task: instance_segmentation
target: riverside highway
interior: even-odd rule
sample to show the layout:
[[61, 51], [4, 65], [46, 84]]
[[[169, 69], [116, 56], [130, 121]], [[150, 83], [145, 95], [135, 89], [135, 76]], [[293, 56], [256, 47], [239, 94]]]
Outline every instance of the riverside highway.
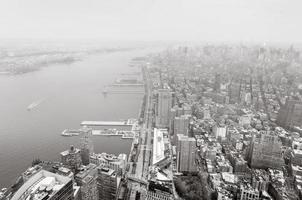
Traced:
[[140, 141], [138, 155], [136, 164], [135, 173], [134, 174], [128, 173], [128, 183], [132, 184], [131, 189], [130, 199], [135, 196], [137, 192], [142, 193], [147, 190], [148, 170], [150, 165], [152, 152], [152, 145], [151, 143], [153, 135], [152, 125], [154, 116], [153, 115], [153, 111], [154, 105], [153, 101], [152, 86], [148, 71], [145, 66], [143, 69], [143, 74], [145, 82], [145, 86], [146, 102], [144, 110], [144, 116], [140, 131]]

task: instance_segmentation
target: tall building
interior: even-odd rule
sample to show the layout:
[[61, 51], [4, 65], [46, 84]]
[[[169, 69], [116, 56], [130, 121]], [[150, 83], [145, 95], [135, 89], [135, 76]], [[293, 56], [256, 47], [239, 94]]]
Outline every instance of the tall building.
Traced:
[[90, 158], [90, 154], [93, 153], [93, 146], [90, 136], [91, 138], [92, 133], [92, 129], [91, 128], [87, 128], [87, 126], [84, 126], [81, 130], [82, 134], [81, 143], [81, 155], [82, 163], [83, 165], [87, 165], [91, 162], [89, 160]]
[[75, 178], [75, 182], [76, 180], [78, 186], [80, 186], [80, 199], [83, 200], [98, 200], [97, 178], [97, 166], [94, 164], [91, 163], [86, 166], [85, 166], [83, 170], [76, 174]]
[[178, 134], [177, 137], [177, 150], [176, 148], [177, 154], [177, 171], [182, 172], [193, 172], [197, 171], [197, 167], [195, 163], [196, 155], [196, 139], [191, 137], [186, 136], [182, 134]]
[[172, 108], [171, 107], [170, 113], [169, 126], [169, 130], [172, 136], [173, 134], [174, 136], [174, 126], [175, 118], [178, 117], [183, 116], [181, 115], [186, 115], [191, 116], [192, 114], [192, 109], [190, 105], [185, 104], [181, 107], [175, 106]]
[[118, 187], [118, 179], [117, 174], [114, 170], [107, 168], [99, 167], [98, 169], [98, 173], [97, 184], [99, 196], [99, 200], [115, 200]]
[[250, 166], [254, 168], [266, 168], [281, 169], [284, 164], [284, 161], [281, 146], [282, 148], [282, 143], [279, 137], [275, 135], [273, 135], [269, 133], [263, 133], [261, 134], [253, 137], [250, 148], [249, 157], [248, 161], [249, 161]]
[[174, 106], [175, 107], [171, 108], [170, 112], [169, 125], [169, 131], [171, 135], [174, 135], [174, 121], [175, 117], [179, 116], [177, 115], [177, 111], [178, 107]]
[[241, 98], [240, 97], [241, 88], [240, 83], [233, 82], [229, 85], [228, 89], [229, 103], [233, 104], [235, 103], [239, 103]]
[[285, 128], [290, 128], [296, 126], [302, 126], [302, 101], [292, 100], [287, 100], [284, 106], [280, 108], [277, 119], [277, 123], [281, 126]]
[[71, 146], [69, 150], [64, 151], [60, 153], [61, 157], [61, 161], [63, 164], [65, 166], [70, 169], [74, 172], [76, 172], [80, 167], [82, 163], [81, 157], [81, 153], [80, 149], [74, 148], [74, 146]]
[[190, 117], [192, 116], [188, 115], [182, 115], [179, 117], [175, 117], [174, 122], [174, 133], [175, 135], [179, 134], [188, 135], [189, 131], [189, 129]]
[[156, 126], [160, 128], [168, 128], [169, 126], [170, 112], [172, 105], [172, 92], [168, 89], [159, 89], [158, 92], [157, 104], [156, 117]]
[[45, 170], [41, 170], [25, 182], [16, 192], [12, 197], [11, 200], [29, 200], [27, 199], [36, 200], [74, 200], [73, 181], [68, 177], [56, 174], [50, 172]]

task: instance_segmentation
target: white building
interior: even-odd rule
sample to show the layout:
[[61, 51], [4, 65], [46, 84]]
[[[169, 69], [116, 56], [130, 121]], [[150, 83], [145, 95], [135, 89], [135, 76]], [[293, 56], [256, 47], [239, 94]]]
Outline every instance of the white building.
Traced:
[[225, 126], [221, 126], [217, 125], [213, 127], [213, 134], [215, 137], [216, 138], [226, 139], [227, 133], [227, 127]]
[[35, 200], [48, 199], [46, 200], [59, 199], [66, 200], [73, 199], [74, 192], [73, 189], [73, 180], [68, 177], [56, 174], [50, 172], [45, 170], [42, 170], [37, 173], [28, 179], [16, 192], [10, 200], [25, 200], [30, 199]]
[[112, 154], [102, 153], [98, 153], [100, 154], [94, 154], [90, 155], [90, 162], [97, 165], [101, 165], [104, 167], [115, 170], [116, 172], [120, 172], [124, 173], [127, 163], [127, 155], [125, 154], [121, 154], [118, 156], [116, 156]]

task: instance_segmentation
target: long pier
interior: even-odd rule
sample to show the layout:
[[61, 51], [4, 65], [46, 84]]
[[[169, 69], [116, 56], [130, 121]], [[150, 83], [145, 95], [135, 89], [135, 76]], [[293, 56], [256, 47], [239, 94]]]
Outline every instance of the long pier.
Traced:
[[127, 121], [83, 121], [82, 123], [81, 121], [81, 126], [89, 126], [87, 127], [92, 126], [133, 126], [133, 124], [132, 124]]
[[142, 94], [146, 93], [144, 91], [134, 90], [110, 90], [102, 93], [105, 94]]

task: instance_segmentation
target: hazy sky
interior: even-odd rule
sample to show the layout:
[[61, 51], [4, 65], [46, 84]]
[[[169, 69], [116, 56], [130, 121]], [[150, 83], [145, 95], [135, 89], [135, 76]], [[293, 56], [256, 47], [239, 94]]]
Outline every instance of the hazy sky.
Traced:
[[282, 42], [302, 42], [302, 0], [0, 0], [0, 38], [93, 38], [123, 40], [190, 40], [213, 41]]

